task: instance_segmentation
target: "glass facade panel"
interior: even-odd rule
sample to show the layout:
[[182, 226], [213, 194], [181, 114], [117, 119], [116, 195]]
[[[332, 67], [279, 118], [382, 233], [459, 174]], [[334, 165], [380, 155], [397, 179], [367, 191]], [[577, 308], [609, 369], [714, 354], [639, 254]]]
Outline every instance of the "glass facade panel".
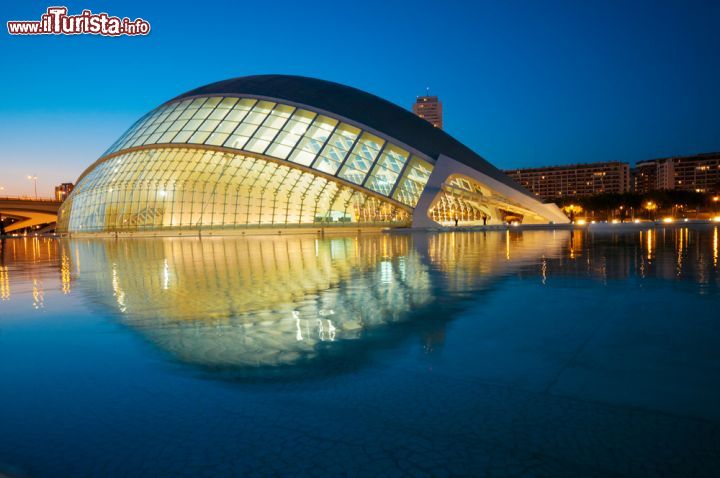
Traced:
[[296, 148], [289, 158], [290, 161], [308, 166], [312, 163], [326, 142], [338, 123], [338, 121], [326, 116], [318, 115], [301, 139]]
[[423, 190], [428, 180], [433, 168], [431, 164], [413, 155], [393, 196], [393, 198], [411, 207], [415, 207]]
[[343, 123], [338, 126], [321, 152], [312, 168], [331, 174], [335, 174], [355, 142], [360, 132], [358, 128]]
[[265, 119], [270, 113], [276, 104], [265, 101], [258, 101], [251, 110], [247, 114], [232, 134], [224, 144], [227, 147], [238, 149], [242, 149], [248, 141], [258, 129]]
[[377, 164], [378, 167], [381, 167], [394, 172], [399, 173], [403, 167], [408, 157], [408, 152], [394, 145], [389, 145], [383, 152]]
[[352, 151], [338, 176], [357, 184], [362, 184], [367, 174], [375, 160], [384, 142], [382, 139], [369, 133], [364, 133], [358, 141]]
[[306, 110], [297, 110], [285, 125], [266, 152], [270, 156], [277, 157], [283, 159], [287, 159], [288, 155], [297, 144], [305, 133], [306, 133], [316, 114]]
[[246, 144], [245, 149], [253, 152], [262, 153], [266, 150], [272, 140], [277, 136], [281, 129], [285, 124], [295, 108], [290, 106], [278, 104], [272, 112], [267, 117], [261, 126], [255, 133], [250, 141]]
[[[125, 139], [123, 144], [127, 147], [130, 147], [144, 144], [151, 136], [155, 142], [159, 135], [154, 137], [154, 132], [161, 127], [166, 127], [167, 118], [171, 115], [175, 114], [175, 111], [182, 110], [187, 107], [190, 101], [172, 104], [166, 107], [161, 107], [159, 111], [148, 117], [141, 127], [132, 133], [129, 137]], [[120, 147], [121, 145], [116, 146]]]
[[370, 189], [386, 196], [390, 194], [408, 157], [408, 152], [394, 145], [388, 145], [383, 151], [379, 159], [376, 163], [371, 174], [366, 183], [365, 186]]

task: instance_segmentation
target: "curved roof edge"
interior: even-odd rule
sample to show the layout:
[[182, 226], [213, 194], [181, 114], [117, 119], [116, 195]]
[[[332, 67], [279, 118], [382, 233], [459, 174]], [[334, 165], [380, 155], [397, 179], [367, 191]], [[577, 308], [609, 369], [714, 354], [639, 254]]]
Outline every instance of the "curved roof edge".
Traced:
[[532, 194], [486, 160], [456, 139], [405, 109], [380, 97], [355, 88], [332, 82], [308, 77], [285, 75], [257, 75], [234, 78], [213, 83], [189, 91], [174, 98], [170, 102], [192, 96], [219, 95], [225, 94], [263, 96], [305, 105], [327, 111], [365, 125], [400, 141], [435, 159], [444, 154], [534, 198]]

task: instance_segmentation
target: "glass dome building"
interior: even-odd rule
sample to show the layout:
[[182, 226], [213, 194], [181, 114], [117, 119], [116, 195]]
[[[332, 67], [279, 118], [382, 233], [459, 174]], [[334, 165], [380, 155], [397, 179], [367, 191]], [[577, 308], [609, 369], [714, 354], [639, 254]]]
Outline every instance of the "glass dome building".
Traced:
[[62, 205], [58, 215], [59, 233], [198, 233], [219, 234], [276, 228], [282, 230], [320, 228], [428, 227], [458, 223], [462, 225], [495, 224], [512, 221], [533, 224], [569, 222], [565, 215], [553, 204], [543, 204], [499, 170], [452, 137], [399, 106], [365, 92], [335, 83], [298, 76], [266, 75], [232, 79], [197, 88], [168, 101], [141, 118], [78, 178], [74, 191]]

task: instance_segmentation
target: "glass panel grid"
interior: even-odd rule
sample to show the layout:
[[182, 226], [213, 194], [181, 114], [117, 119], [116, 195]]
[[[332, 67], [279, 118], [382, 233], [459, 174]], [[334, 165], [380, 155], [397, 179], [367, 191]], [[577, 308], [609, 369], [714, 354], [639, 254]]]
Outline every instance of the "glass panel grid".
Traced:
[[74, 232], [142, 231], [169, 228], [213, 228], [316, 224], [337, 225], [348, 223], [406, 223], [410, 220], [407, 211], [325, 178], [271, 161], [234, 154], [204, 150], [165, 149], [141, 150], [114, 157], [100, 164], [81, 180], [71, 197], [62, 207], [60, 228]]
[[348, 180], [356, 184], [362, 184], [367, 174], [375, 160], [384, 142], [382, 139], [369, 133], [364, 133], [358, 141], [348, 158], [343, 168], [338, 176]]
[[414, 207], [416, 206], [420, 196], [425, 187], [433, 168], [431, 164], [413, 155], [400, 182], [393, 195], [393, 198], [409, 206]]
[[316, 114], [306, 110], [297, 110], [289, 120], [285, 124], [281, 132], [275, 138], [273, 142], [265, 152], [270, 156], [286, 159], [294, 147], [297, 145], [301, 138], [307, 131]]
[[408, 152], [393, 144], [386, 144], [382, 138], [326, 116], [280, 103], [253, 99], [217, 96], [187, 99], [161, 106], [134, 124], [108, 151], [113, 152], [135, 146], [165, 143], [202, 144], [241, 149], [300, 164], [368, 188], [380, 194], [389, 195], [394, 191], [393, 198], [408, 205], [415, 205], [419, 191], [424, 187], [432, 166], [419, 158], [407, 167], [399, 185], [395, 186], [409, 156]]
[[312, 168], [331, 174], [335, 174], [360, 133], [359, 129], [349, 125], [341, 123], [336, 129], [323, 149]]
[[338, 121], [322, 115], [318, 115], [302, 138], [289, 158], [289, 161], [309, 166], [317, 156], [337, 124]]

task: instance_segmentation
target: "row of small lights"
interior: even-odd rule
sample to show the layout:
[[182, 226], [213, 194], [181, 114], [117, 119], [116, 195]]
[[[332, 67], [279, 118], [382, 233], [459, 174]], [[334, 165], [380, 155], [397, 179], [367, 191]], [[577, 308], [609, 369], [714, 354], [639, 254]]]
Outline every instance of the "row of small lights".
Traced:
[[[653, 210], [657, 209], [657, 205], [653, 201], [648, 201], [644, 207], [648, 210]], [[662, 223], [671, 223], [675, 222], [675, 218], [671, 217], [666, 217], [662, 219]], [[580, 219], [572, 222], [573, 224], [582, 225], [588, 224], [585, 219]], [[708, 221], [710, 222], [720, 222], [720, 216], [715, 216]], [[716, 203], [720, 200], [720, 196], [713, 196], [712, 201]], [[617, 219], [614, 219], [609, 222], [612, 224], [618, 224], [622, 222]], [[633, 223], [638, 223], [643, 222], [639, 219], [634, 219]], [[574, 204], [569, 206], [571, 210], [575, 208]], [[683, 222], [687, 222], [690, 220], [684, 217]], [[597, 221], [593, 220], [589, 222], [594, 225]], [[623, 209], [623, 206], [620, 206], [620, 209]]]
[[[672, 217], [666, 217], [662, 219], [662, 223], [672, 223], [676, 221], [676, 219]], [[573, 222], [573, 224], [582, 225], [586, 225], [587, 221], [584, 219], [580, 219]], [[716, 216], [712, 218], [707, 222], [720, 222], [720, 216]], [[622, 222], [618, 219], [614, 219], [608, 222], [614, 224], [619, 224]], [[639, 219], [634, 219], [632, 222], [636, 224], [643, 222]], [[689, 222], [689, 218], [683, 218], [682, 221], [685, 222]], [[589, 224], [596, 224], [598, 221], [592, 220]], [[601, 221], [601, 223], [609, 223], [606, 221]], [[658, 222], [656, 221], [644, 221], [647, 222]]]

